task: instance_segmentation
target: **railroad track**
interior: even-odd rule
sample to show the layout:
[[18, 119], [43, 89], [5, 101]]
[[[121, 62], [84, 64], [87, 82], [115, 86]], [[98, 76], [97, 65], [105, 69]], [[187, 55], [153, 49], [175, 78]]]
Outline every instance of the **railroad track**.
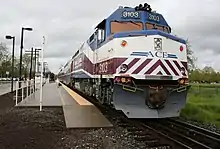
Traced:
[[185, 135], [185, 136], [190, 138], [195, 142], [199, 142], [200, 146], [201, 146], [200, 148], [215, 149], [219, 149], [220, 147], [220, 134], [216, 133], [200, 127], [187, 123], [182, 121], [171, 119], [170, 119], [166, 121], [171, 127], [180, 133]]
[[179, 144], [174, 143], [168, 139], [164, 137], [162, 137], [153, 131], [153, 128], [147, 127], [149, 128], [147, 128], [138, 121], [130, 120], [121, 112], [116, 111], [111, 109], [111, 108], [101, 106], [103, 107], [99, 108], [101, 107], [98, 107], [103, 113], [106, 117], [106, 118], [115, 122], [118, 127], [120, 127], [125, 128], [128, 132], [128, 134], [134, 137], [136, 141], [141, 142], [145, 144], [144, 148], [149, 149], [172, 149], [175, 145], [175, 148]]
[[111, 119], [116, 122], [119, 127], [126, 128], [131, 135], [134, 136], [137, 141], [145, 142], [147, 148], [152, 149], [209, 149], [220, 149], [220, 135], [216, 133], [200, 128], [196, 126], [172, 119], [167, 119], [157, 120], [153, 119], [147, 120], [141, 120], [137, 119], [133, 120], [126, 118], [123, 113], [114, 110], [107, 106], [102, 105], [93, 98], [95, 97], [90, 97], [77, 90], [72, 88], [76, 92], [87, 99], [91, 102], [109, 119]]
[[162, 134], [173, 139], [173, 140], [178, 141], [186, 146], [186, 148], [199, 149], [219, 149], [220, 147], [220, 135], [214, 132], [195, 126], [191, 124], [186, 123], [178, 120], [172, 119], [167, 119], [165, 120], [157, 120], [153, 121], [153, 120], [149, 122], [145, 122], [145, 125], [153, 128], [160, 131]]

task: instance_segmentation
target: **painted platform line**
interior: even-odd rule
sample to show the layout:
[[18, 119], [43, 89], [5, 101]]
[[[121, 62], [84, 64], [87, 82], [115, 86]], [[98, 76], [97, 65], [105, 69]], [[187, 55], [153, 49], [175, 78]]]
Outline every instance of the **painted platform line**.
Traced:
[[72, 97], [75, 101], [78, 101], [76, 102], [80, 105], [94, 105], [88, 101], [78, 94], [69, 88], [65, 85], [61, 83], [63, 87]]

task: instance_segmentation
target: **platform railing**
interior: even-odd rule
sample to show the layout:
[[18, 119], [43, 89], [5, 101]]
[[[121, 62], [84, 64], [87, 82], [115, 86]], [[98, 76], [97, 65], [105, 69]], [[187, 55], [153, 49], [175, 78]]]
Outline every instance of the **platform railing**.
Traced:
[[[36, 86], [37, 88], [37, 85], [41, 82], [35, 82], [35, 84], [33, 79], [29, 80], [23, 81], [16, 81], [15, 90], [15, 102], [17, 103], [15, 103], [17, 107], [18, 101], [18, 97], [21, 97], [21, 101], [25, 100], [24, 99], [24, 96], [27, 97], [29, 96], [37, 90]], [[19, 87], [19, 82], [21, 85], [20, 89]], [[20, 96], [19, 94], [19, 90], [21, 91]], [[24, 93], [24, 92], [26, 88], [26, 93]]]
[[10, 80], [4, 81], [6, 80], [0, 80], [0, 84], [8, 84], [12, 82]]

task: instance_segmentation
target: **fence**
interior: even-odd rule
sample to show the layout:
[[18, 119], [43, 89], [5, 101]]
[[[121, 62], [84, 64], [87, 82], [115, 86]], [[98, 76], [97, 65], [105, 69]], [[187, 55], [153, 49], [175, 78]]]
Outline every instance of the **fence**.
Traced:
[[[23, 99], [29, 96], [33, 93], [38, 89], [38, 85], [41, 83], [39, 81], [35, 81], [35, 84], [34, 82], [33, 78], [32, 80], [22, 81], [16, 81], [15, 90], [15, 102], [17, 103], [15, 103], [17, 107], [19, 97], [21, 97], [21, 100], [19, 101], [21, 101], [25, 100]], [[19, 83], [21, 84], [19, 88]]]
[[0, 85], [3, 84], [8, 84], [12, 82], [10, 81], [0, 81]]
[[192, 84], [190, 89], [189, 92], [193, 94], [220, 94], [220, 85], [212, 85], [210, 84], [211, 85], [206, 84], [208, 85], [198, 84]]

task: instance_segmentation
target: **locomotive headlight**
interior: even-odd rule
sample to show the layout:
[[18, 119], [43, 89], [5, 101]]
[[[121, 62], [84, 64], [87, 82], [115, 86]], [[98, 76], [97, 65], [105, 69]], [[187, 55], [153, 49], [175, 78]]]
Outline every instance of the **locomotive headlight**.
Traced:
[[188, 79], [186, 78], [180, 78], [178, 81], [180, 85], [184, 85], [189, 84]]
[[126, 64], [122, 64], [120, 68], [121, 72], [126, 72], [128, 70], [128, 66]]
[[183, 79], [179, 80], [180, 85], [181, 84], [184, 84], [185, 80], [184, 82], [184, 79]]
[[124, 83], [126, 82], [126, 78], [121, 78], [121, 82]]

